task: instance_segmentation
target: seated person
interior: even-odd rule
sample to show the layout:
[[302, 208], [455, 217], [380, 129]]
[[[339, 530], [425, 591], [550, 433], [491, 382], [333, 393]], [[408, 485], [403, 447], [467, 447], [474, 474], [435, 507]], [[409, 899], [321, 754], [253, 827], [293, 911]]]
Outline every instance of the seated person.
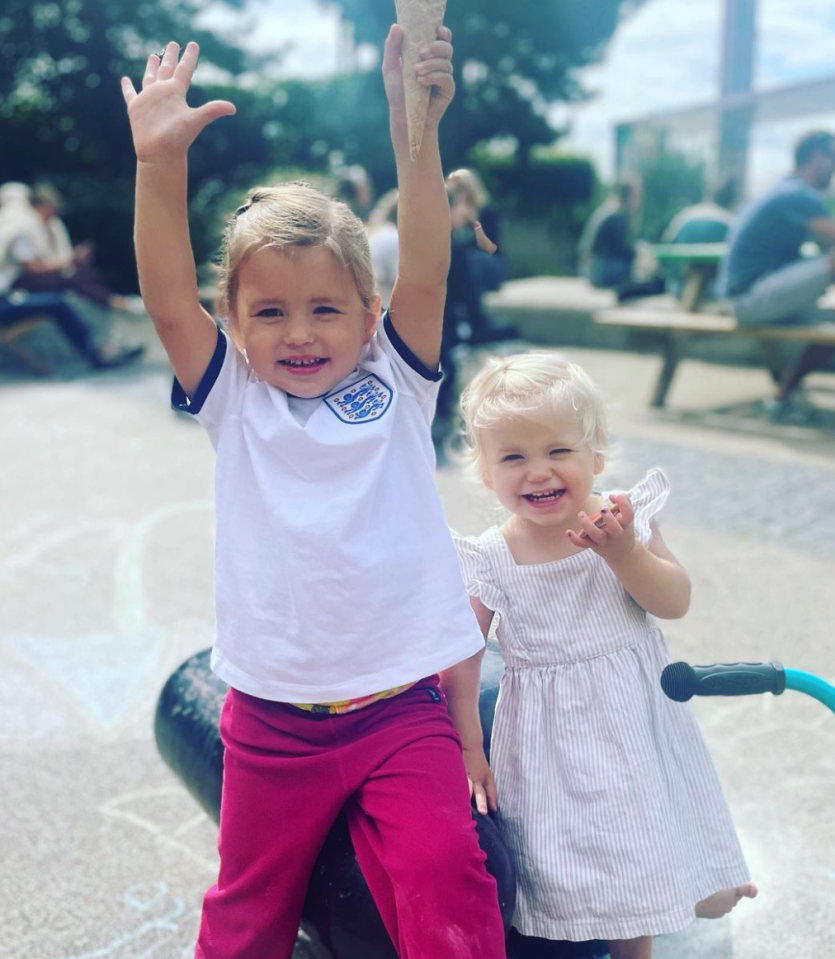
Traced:
[[90, 242], [73, 245], [66, 227], [60, 216], [62, 199], [52, 187], [44, 184], [33, 188], [29, 196], [30, 214], [20, 218], [20, 236], [26, 243], [25, 259], [20, 259], [20, 270], [14, 282], [14, 289], [35, 293], [53, 293], [72, 292], [106, 309], [118, 309], [126, 312], [145, 313], [139, 297], [130, 298], [113, 293], [106, 285], [94, 262], [94, 248]]
[[640, 205], [640, 191], [636, 185], [626, 182], [617, 184], [609, 198], [594, 212], [584, 228], [579, 247], [580, 272], [597, 288], [615, 290], [620, 302], [635, 297], [647, 296], [663, 292], [665, 282], [659, 277], [654, 277], [646, 281], [635, 281], [631, 278], [636, 251], [631, 239], [631, 223]]
[[736, 218], [731, 211], [736, 204], [737, 196], [737, 186], [734, 178], [729, 178], [702, 202], [683, 208], [671, 221], [662, 238], [662, 243], [685, 244], [724, 243]]
[[114, 368], [137, 360], [145, 352], [142, 346], [118, 348], [111, 345], [98, 343], [91, 329], [85, 321], [58, 292], [27, 293], [11, 291], [23, 269], [23, 264], [31, 259], [32, 254], [27, 232], [27, 225], [31, 212], [28, 187], [19, 183], [8, 183], [0, 187], [0, 326], [8, 327], [36, 316], [46, 316], [52, 319], [73, 347], [96, 369]]
[[[729, 238], [729, 251], [720, 268], [718, 295], [729, 299], [739, 325], [761, 325], [785, 323], [814, 323], [832, 319], [832, 314], [817, 307], [817, 301], [826, 291], [835, 270], [835, 220], [822, 198], [835, 173], [835, 135], [824, 131], [814, 131], [803, 136], [795, 147], [795, 169], [766, 194], [753, 201], [742, 213]], [[810, 240], [828, 252], [811, 258], [803, 258], [801, 248]]]
[[593, 286], [600, 288], [615, 288], [631, 279], [632, 266], [635, 256], [635, 249], [630, 239], [631, 230], [630, 221], [636, 210], [639, 200], [638, 194], [631, 183], [619, 183], [604, 203], [596, 209], [584, 228], [579, 247], [580, 270], [589, 280]]
[[[702, 202], [683, 208], [672, 220], [662, 236], [662, 243], [675, 244], [719, 244], [725, 242], [735, 219], [731, 209], [736, 205], [737, 187], [735, 179], [729, 178]], [[684, 284], [682, 267], [678, 264], [666, 264], [664, 268], [667, 290], [677, 297], [681, 296]], [[705, 294], [706, 299], [715, 299], [715, 284], [711, 282]]]

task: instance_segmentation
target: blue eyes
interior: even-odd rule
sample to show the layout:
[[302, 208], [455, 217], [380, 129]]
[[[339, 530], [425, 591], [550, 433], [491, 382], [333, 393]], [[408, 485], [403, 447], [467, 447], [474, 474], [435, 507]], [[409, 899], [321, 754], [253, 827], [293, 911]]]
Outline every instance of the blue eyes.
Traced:
[[[524, 459], [523, 454], [508, 454], [502, 457], [501, 462], [505, 463], [515, 461], [520, 461]], [[571, 453], [573, 450], [566, 448], [555, 448], [549, 451], [550, 456], [566, 454]]]
[[[254, 316], [264, 318], [283, 318], [285, 315], [284, 311], [277, 307], [270, 307], [259, 310]], [[327, 317], [339, 314], [339, 310], [330, 306], [322, 305], [316, 307], [313, 312], [314, 316]]]

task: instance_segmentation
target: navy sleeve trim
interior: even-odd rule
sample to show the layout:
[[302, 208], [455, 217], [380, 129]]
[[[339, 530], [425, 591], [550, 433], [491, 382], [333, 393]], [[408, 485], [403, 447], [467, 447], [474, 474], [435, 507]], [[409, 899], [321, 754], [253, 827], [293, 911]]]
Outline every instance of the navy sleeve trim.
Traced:
[[193, 398], [189, 399], [178, 380], [174, 378], [171, 397], [171, 405], [176, 410], [195, 415], [200, 412], [221, 371], [227, 350], [227, 342], [226, 338], [218, 327], [217, 334], [217, 342], [214, 353]]
[[442, 370], [437, 369], [433, 370], [421, 361], [411, 350], [403, 340], [397, 331], [391, 319], [391, 314], [387, 310], [383, 318], [385, 331], [392, 345], [401, 358], [405, 361], [407, 365], [425, 379], [434, 382], [441, 380], [443, 376]]

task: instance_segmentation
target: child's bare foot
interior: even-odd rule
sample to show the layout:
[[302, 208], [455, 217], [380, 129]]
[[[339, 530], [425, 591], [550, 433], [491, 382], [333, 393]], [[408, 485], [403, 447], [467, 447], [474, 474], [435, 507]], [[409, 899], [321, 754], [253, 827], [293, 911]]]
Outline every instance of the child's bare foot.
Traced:
[[756, 886], [752, 881], [737, 887], [721, 890], [696, 904], [695, 913], [697, 917], [702, 918], [716, 919], [724, 916], [732, 910], [742, 898], [755, 898], [758, 893]]

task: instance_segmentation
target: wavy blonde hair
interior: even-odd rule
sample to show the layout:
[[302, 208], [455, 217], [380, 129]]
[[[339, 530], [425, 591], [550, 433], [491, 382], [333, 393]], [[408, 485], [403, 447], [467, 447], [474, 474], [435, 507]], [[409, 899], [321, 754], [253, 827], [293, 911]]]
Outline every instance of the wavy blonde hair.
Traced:
[[263, 249], [269, 248], [291, 252], [293, 248], [322, 246], [331, 251], [351, 275], [363, 306], [367, 310], [372, 309], [375, 296], [375, 282], [366, 233], [362, 221], [343, 203], [317, 190], [305, 182], [297, 181], [270, 187], [259, 187], [250, 191], [244, 203], [229, 220], [226, 227], [220, 254], [217, 308], [223, 317], [234, 322], [234, 307], [238, 289], [238, 277], [241, 265], [247, 257]]
[[583, 369], [553, 353], [532, 351], [507, 357], [490, 359], [468, 385], [461, 396], [461, 408], [465, 426], [465, 433], [473, 465], [480, 477], [484, 478], [487, 472], [482, 434], [505, 420], [520, 417], [546, 423], [570, 415], [580, 428], [583, 444], [602, 458], [609, 450], [609, 443], [606, 408], [595, 385]]

